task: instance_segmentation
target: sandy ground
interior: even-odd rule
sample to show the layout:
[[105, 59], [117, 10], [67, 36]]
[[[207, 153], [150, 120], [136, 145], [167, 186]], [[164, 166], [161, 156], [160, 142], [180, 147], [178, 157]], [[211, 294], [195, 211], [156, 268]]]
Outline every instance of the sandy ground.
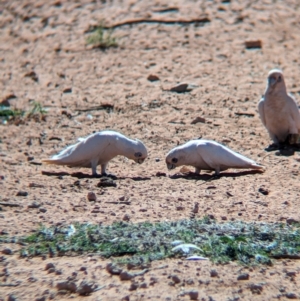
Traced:
[[[286, 157], [263, 151], [271, 142], [258, 116], [257, 105], [266, 85], [268, 70], [277, 67], [283, 69], [288, 90], [300, 99], [299, 45], [300, 41], [300, 6], [298, 1], [192, 1], [73, 1], [30, 1], [0, 2], [0, 101], [9, 102], [12, 107], [28, 110], [33, 99], [49, 109], [45, 121], [26, 120], [19, 124], [4, 124], [0, 126], [0, 187], [2, 202], [18, 203], [19, 207], [0, 207], [0, 233], [17, 236], [29, 234], [41, 224], [48, 226], [60, 223], [86, 222], [107, 224], [122, 220], [126, 213], [132, 222], [149, 221], [153, 222], [189, 218], [196, 201], [200, 204], [197, 217], [211, 215], [218, 221], [234, 220], [276, 222], [285, 222], [288, 218], [300, 222], [299, 203], [299, 153]], [[76, 273], [76, 280], [91, 279], [104, 287], [83, 300], [189, 300], [188, 291], [195, 290], [199, 292], [198, 300], [266, 300], [300, 298], [299, 272], [300, 262], [288, 260], [279, 261], [272, 267], [245, 268], [235, 263], [217, 267], [210, 262], [189, 262], [174, 260], [152, 263], [147, 273], [133, 281], [147, 284], [130, 291], [130, 281], [121, 281], [118, 276], [110, 276], [105, 269], [107, 262], [98, 257], [18, 259], [17, 254], [0, 256], [0, 283], [9, 283], [18, 285], [0, 287], [0, 300], [6, 300], [12, 292], [19, 300], [49, 300], [81, 299], [76, 294], [66, 295], [57, 294], [56, 283]], [[117, 187], [102, 188], [97, 186], [99, 179], [91, 177], [91, 170], [41, 165], [41, 160], [47, 158], [82, 137], [104, 129], [112, 129], [141, 140], [147, 145], [149, 156], [142, 166], [118, 156], [110, 162], [108, 171], [117, 176]], [[197, 178], [179, 174], [179, 168], [171, 172], [167, 170], [164, 160], [166, 153], [177, 145], [198, 137], [216, 140], [266, 166], [266, 173], [229, 170], [218, 179], [208, 182], [211, 174], [204, 172]], [[206, 17], [211, 22], [184, 24], [141, 23], [117, 27], [112, 34], [117, 37], [120, 47], [103, 51], [86, 46], [87, 30], [104, 19], [108, 25], [134, 19], [179, 20], [193, 20]], [[167, 91], [179, 83], [193, 84], [194, 89], [186, 94]], [[245, 42], [261, 40], [262, 49], [246, 49]], [[48, 273], [45, 268], [47, 262], [51, 262], [63, 273]], [[88, 202], [87, 195], [90, 190], [97, 194], [97, 203]], [[250, 276], [249, 280], [237, 281], [237, 276], [246, 270]], [[94, 109], [104, 104], [113, 107], [111, 111]], [[181, 279], [177, 285], [170, 280], [175, 273]], [[160, 80], [152, 82], [147, 79], [149, 75], [156, 75]], [[204, 122], [192, 123], [197, 117], [204, 118]], [[265, 196], [259, 192], [261, 187], [269, 193]], [[217, 270], [217, 277], [211, 277], [212, 269]], [[27, 196], [17, 196], [19, 191], [27, 192]], [[33, 202], [38, 203], [39, 208], [30, 208]], [[88, 269], [80, 272], [82, 266]]]

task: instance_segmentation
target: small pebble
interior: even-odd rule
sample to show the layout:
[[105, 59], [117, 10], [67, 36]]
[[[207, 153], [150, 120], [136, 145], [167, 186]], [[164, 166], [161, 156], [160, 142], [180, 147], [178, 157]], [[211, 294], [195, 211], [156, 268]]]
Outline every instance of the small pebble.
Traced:
[[181, 282], [180, 278], [176, 275], [172, 275], [171, 278], [174, 283], [177, 284]]
[[24, 191], [18, 191], [16, 195], [17, 196], [28, 196], [28, 192]]
[[210, 276], [213, 277], [218, 277], [218, 272], [217, 271], [213, 269], [213, 270], [210, 271]]
[[249, 278], [249, 274], [245, 273], [241, 274], [237, 277], [237, 280], [240, 280], [238, 281], [243, 280], [249, 280], [250, 276]]
[[130, 221], [130, 215], [129, 214], [125, 214], [122, 219], [124, 221]]
[[2, 250], [2, 254], [8, 255], [12, 255], [13, 253], [13, 252], [10, 248], [6, 248]]
[[55, 265], [52, 263], [47, 263], [45, 269], [46, 270], [48, 270], [52, 268], [55, 268]]
[[199, 292], [195, 290], [192, 290], [187, 293], [189, 296], [191, 301], [192, 300], [198, 300]]
[[88, 192], [87, 197], [88, 201], [96, 201], [97, 199], [96, 194], [93, 192]]
[[41, 208], [38, 210], [42, 213], [48, 212], [47, 211], [47, 209], [45, 208]]

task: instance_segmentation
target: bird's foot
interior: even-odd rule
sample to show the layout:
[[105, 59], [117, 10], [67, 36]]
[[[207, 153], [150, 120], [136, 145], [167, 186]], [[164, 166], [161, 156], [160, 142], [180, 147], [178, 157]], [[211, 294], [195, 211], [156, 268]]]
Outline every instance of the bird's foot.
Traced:
[[103, 173], [102, 173], [100, 177], [108, 177], [113, 179], [117, 179], [117, 176], [113, 174]]
[[265, 151], [269, 151], [268, 152], [281, 149], [281, 145], [277, 143], [274, 143], [270, 145], [266, 148], [265, 147]]

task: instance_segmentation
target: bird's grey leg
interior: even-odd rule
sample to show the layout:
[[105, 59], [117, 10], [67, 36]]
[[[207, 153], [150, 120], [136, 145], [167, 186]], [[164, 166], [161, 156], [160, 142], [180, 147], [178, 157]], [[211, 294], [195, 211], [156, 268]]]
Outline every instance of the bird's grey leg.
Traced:
[[108, 164], [106, 163], [102, 164], [101, 165], [101, 174], [105, 176], [106, 174], [107, 176], [106, 172], [106, 168]]
[[297, 134], [289, 134], [289, 140], [288, 138], [289, 144], [294, 145], [292, 144], [297, 144], [299, 137], [299, 135]]
[[92, 175], [95, 176], [97, 175], [97, 169], [98, 159], [92, 159], [91, 161]]
[[195, 168], [195, 174], [200, 174], [201, 170], [200, 168], [196, 167]]
[[219, 176], [220, 174], [220, 167], [216, 167], [215, 169], [215, 173], [214, 176]]

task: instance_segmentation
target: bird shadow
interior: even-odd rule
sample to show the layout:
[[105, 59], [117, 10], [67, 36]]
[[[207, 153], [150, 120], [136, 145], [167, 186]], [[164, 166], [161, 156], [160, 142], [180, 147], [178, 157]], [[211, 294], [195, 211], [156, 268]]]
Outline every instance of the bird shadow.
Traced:
[[74, 177], [80, 179], [88, 178], [93, 179], [110, 178], [113, 180], [120, 180], [131, 179], [134, 181], [142, 181], [151, 180], [151, 177], [143, 177], [139, 176], [129, 177], [118, 177], [112, 174], [100, 175], [92, 175], [87, 173], [77, 172], [73, 173], [63, 172], [56, 172], [42, 171], [42, 174], [48, 176], [52, 176], [61, 178], [64, 176], [69, 176]]
[[269, 152], [276, 151], [275, 154], [277, 156], [284, 156], [289, 157], [287, 156], [292, 156], [296, 153], [294, 152], [300, 152], [300, 144], [297, 144], [291, 145], [287, 142], [283, 143], [277, 144], [272, 144], [265, 148], [265, 151]]
[[252, 174], [259, 174], [263, 173], [262, 171], [258, 170], [246, 170], [248, 171], [230, 172], [223, 172], [218, 175], [212, 174], [198, 174], [191, 172], [183, 174], [175, 174], [171, 176], [169, 176], [169, 178], [174, 179], [196, 180], [210, 181], [211, 180], [217, 180], [223, 177], [230, 177], [232, 178], [239, 177]]

